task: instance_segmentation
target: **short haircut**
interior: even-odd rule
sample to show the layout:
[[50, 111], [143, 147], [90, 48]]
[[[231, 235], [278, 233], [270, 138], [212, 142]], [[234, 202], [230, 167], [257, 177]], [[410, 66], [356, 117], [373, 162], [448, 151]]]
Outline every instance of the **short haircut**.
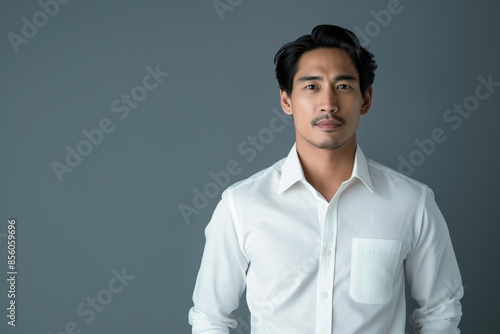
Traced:
[[360, 79], [360, 89], [363, 96], [374, 81], [375, 73], [377, 65], [374, 59], [374, 55], [361, 46], [357, 37], [352, 31], [335, 25], [317, 25], [312, 31], [310, 35], [305, 35], [297, 39], [282, 46], [276, 54], [274, 60], [276, 75], [280, 89], [286, 92], [290, 97], [293, 87], [293, 79], [297, 71], [298, 63], [300, 58], [305, 52], [321, 48], [338, 48], [345, 51], [354, 62], [356, 68]]

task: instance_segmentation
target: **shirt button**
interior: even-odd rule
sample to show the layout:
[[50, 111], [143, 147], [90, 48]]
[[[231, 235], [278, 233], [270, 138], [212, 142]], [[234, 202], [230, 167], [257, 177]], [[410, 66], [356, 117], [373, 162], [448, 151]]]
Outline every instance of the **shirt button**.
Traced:
[[323, 292], [325, 293], [321, 293], [323, 294], [321, 295], [323, 299], [327, 299], [329, 295], [327, 294], [329, 293]]

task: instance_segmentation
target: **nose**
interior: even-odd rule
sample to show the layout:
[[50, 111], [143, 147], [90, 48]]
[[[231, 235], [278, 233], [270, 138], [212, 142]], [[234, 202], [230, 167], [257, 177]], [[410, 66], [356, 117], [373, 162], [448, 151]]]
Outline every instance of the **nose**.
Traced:
[[338, 111], [338, 102], [336, 93], [334, 88], [333, 87], [330, 89], [324, 89], [321, 96], [321, 105], [320, 103], [321, 109], [320, 107], [322, 113], [323, 112], [334, 113]]

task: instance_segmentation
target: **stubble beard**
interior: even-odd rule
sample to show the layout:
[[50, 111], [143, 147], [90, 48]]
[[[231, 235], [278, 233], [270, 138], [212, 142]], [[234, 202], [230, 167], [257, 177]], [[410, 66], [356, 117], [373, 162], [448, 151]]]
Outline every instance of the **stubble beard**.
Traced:
[[[333, 150], [337, 149], [341, 147], [345, 144], [345, 141], [336, 140], [332, 138], [328, 138], [323, 140], [319, 142], [309, 142], [314, 146], [320, 149]], [[341, 123], [341, 127], [345, 127], [345, 119], [337, 115], [333, 114], [324, 114], [320, 116], [315, 118], [311, 122], [312, 127], [315, 127], [318, 122], [324, 119], [333, 119]]]
[[330, 140], [324, 140], [318, 143], [310, 143], [312, 144], [316, 147], [320, 149], [333, 150], [337, 149], [341, 147], [346, 143], [342, 142], [340, 142], [332, 139]]

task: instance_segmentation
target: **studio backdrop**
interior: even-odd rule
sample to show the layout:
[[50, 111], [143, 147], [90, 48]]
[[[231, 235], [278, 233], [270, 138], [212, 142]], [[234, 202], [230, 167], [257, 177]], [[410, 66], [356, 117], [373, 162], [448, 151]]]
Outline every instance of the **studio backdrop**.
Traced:
[[[500, 83], [499, 4], [492, 1], [426, 1], [422, 0], [324, 1], [207, 0], [203, 1], [106, 1], [33, 0], [0, 2], [0, 216], [0, 333], [189, 333], [188, 312], [205, 241], [204, 231], [224, 189], [285, 157], [294, 142], [293, 121], [281, 112], [273, 58], [279, 47], [321, 24], [335, 24], [351, 29], [375, 56], [378, 64], [370, 113], [362, 117], [357, 141], [368, 157], [430, 186], [446, 219], [465, 285], [461, 328], [463, 333], [499, 333], [498, 244], [500, 229], [497, 207], [500, 196], [499, 123]], [[249, 315], [243, 295], [240, 309], [234, 313], [240, 324], [234, 333], [249, 333]], [[408, 318], [415, 304], [408, 295]], [[413, 331], [408, 320], [407, 333]]]

